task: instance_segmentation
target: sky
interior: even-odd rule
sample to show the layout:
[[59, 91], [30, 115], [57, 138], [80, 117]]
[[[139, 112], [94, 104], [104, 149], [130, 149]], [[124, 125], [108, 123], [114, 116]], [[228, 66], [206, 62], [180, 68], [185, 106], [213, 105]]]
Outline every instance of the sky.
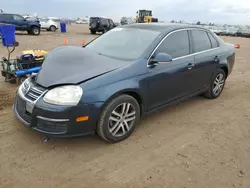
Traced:
[[163, 21], [180, 20], [184, 20], [190, 22], [198, 22], [196, 21], [207, 22], [233, 24], [250, 24], [250, 0], [101, 0], [29, 0], [0, 0], [0, 7], [4, 12], [24, 14], [33, 14], [35, 13], [42, 17], [45, 16], [51, 16], [69, 18], [75, 18], [89, 16], [102, 16], [109, 17], [118, 22], [122, 16], [136, 17], [136, 11], [140, 9], [151, 9], [153, 12], [153, 17], [156, 17]]

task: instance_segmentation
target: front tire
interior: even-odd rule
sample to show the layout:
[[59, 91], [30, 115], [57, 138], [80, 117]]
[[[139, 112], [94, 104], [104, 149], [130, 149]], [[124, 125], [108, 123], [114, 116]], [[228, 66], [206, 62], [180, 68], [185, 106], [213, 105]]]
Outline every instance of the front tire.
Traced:
[[127, 138], [131, 135], [140, 119], [140, 107], [136, 99], [128, 95], [122, 95], [115, 98], [106, 104], [103, 110], [102, 111], [99, 122], [97, 128], [97, 134], [105, 140], [111, 143], [114, 143], [119, 142], [126, 139]]
[[226, 79], [226, 75], [224, 71], [225, 70], [219, 69], [218, 70], [215, 75], [210, 84], [209, 88], [204, 94], [204, 96], [211, 99], [215, 99], [219, 97], [221, 94], [224, 88]]

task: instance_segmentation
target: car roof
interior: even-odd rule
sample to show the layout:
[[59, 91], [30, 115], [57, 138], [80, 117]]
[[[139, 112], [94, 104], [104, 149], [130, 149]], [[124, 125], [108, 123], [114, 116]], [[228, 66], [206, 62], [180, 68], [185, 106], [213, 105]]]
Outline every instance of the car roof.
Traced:
[[11, 13], [0, 13], [0, 15], [17, 15], [21, 16], [23, 15]]
[[100, 17], [89, 17], [92, 19], [110, 19], [112, 18]]
[[167, 23], [134, 23], [136, 24], [132, 24], [120, 26], [120, 27], [129, 28], [144, 29], [148, 30], [159, 31], [163, 33], [168, 32], [175, 30], [182, 29], [192, 28], [203, 29], [208, 30], [200, 26], [194, 25], [185, 24]]

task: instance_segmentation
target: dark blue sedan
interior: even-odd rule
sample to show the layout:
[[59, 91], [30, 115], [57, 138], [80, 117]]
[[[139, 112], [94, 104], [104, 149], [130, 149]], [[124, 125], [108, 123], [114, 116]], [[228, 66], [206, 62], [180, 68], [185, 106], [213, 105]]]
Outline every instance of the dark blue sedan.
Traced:
[[19, 88], [16, 95], [14, 107], [14, 112], [18, 119], [28, 127], [50, 136], [65, 137], [81, 136], [96, 133], [109, 142], [119, 142], [129, 137], [136, 127], [142, 116], [162, 107], [184, 100], [196, 95], [202, 94], [206, 97], [212, 99], [219, 97], [224, 87], [226, 79], [233, 69], [235, 58], [235, 50], [234, 45], [226, 43], [210, 31], [199, 27], [189, 25], [163, 24], [132, 24], [115, 28], [104, 34], [83, 47], [75, 47], [71, 46], [59, 47], [49, 53], [39, 73], [28, 78]]

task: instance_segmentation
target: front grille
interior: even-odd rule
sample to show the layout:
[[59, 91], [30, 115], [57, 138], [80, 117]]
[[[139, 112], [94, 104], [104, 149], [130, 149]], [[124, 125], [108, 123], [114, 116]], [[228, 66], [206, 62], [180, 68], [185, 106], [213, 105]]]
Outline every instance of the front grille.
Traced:
[[17, 95], [16, 98], [16, 104], [15, 102], [17, 112], [21, 118], [27, 122], [27, 123], [31, 123], [31, 114], [27, 112], [26, 111], [26, 103], [22, 98]]
[[43, 131], [54, 133], [63, 133], [67, 132], [68, 128], [68, 123], [70, 122], [54, 122], [41, 119], [37, 118], [37, 128]]
[[44, 91], [44, 89], [40, 87], [33, 86], [32, 88], [31, 86], [31, 88], [27, 93], [25, 96], [26, 97], [30, 100], [33, 101], [37, 100], [43, 93]]

